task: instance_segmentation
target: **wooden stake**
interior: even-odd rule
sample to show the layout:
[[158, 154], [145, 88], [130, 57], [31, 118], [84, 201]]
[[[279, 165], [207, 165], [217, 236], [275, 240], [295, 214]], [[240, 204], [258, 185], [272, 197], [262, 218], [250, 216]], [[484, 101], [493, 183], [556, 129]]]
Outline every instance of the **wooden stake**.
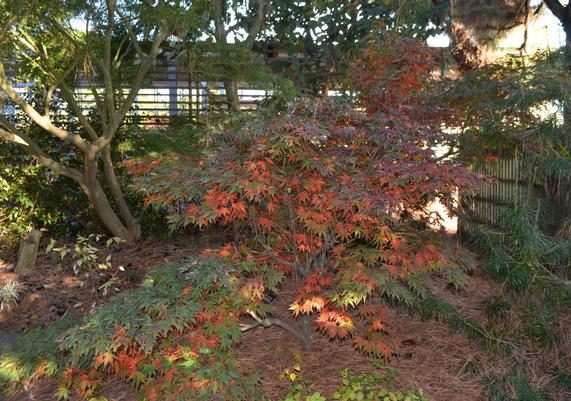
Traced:
[[39, 246], [41, 235], [41, 231], [37, 230], [32, 230], [25, 239], [21, 241], [19, 249], [18, 259], [17, 264], [15, 268], [15, 273], [19, 274], [26, 273], [33, 269], [35, 267], [36, 263]]

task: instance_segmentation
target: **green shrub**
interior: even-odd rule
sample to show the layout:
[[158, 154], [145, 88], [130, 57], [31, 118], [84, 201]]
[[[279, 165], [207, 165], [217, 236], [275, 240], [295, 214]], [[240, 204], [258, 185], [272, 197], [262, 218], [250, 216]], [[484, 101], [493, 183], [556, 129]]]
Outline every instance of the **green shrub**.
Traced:
[[499, 229], [482, 229], [474, 233], [472, 239], [474, 246], [484, 255], [484, 265], [489, 275], [503, 284], [500, 292], [486, 301], [485, 309], [491, 322], [499, 322], [509, 318], [512, 305], [518, 305], [525, 311], [520, 329], [514, 335], [539, 341], [546, 345], [553, 345], [557, 340], [554, 328], [560, 312], [571, 305], [571, 283], [569, 279], [571, 273], [569, 269], [571, 258], [571, 236], [549, 236], [540, 229], [540, 213], [536, 207], [530, 206], [518, 205], [509, 207], [499, 221]]
[[[0, 386], [8, 392], [38, 376], [37, 371], [52, 375], [60, 372], [59, 398], [66, 399], [75, 392], [87, 398], [94, 397], [100, 389], [102, 377], [109, 375], [129, 380], [148, 400], [191, 395], [198, 400], [220, 399], [255, 400], [260, 394], [255, 388], [257, 377], [244, 377], [238, 370], [229, 351], [231, 346], [240, 339], [239, 316], [247, 310], [257, 311], [259, 315], [264, 315], [264, 307], [254, 293], [258, 284], [274, 291], [282, 275], [266, 271], [253, 274], [251, 262], [225, 260], [212, 257], [203, 258], [193, 257], [180, 264], [167, 265], [151, 271], [140, 288], [124, 292], [111, 300], [110, 304], [97, 310], [94, 314], [63, 330], [48, 329], [54, 334], [46, 335], [41, 329], [23, 337], [30, 341], [16, 351], [3, 355], [0, 364], [5, 372], [0, 375]], [[38, 337], [44, 345], [32, 347]]]
[[505, 374], [500, 376], [489, 376], [484, 380], [485, 388], [485, 394], [490, 401], [551, 401], [552, 399], [545, 388], [537, 388], [532, 385], [528, 376], [523, 371], [516, 369], [512, 369]]
[[7, 256], [15, 251], [18, 241], [28, 232], [31, 227], [40, 228], [53, 227], [57, 225], [64, 228], [54, 233], [61, 234], [70, 228], [72, 217], [78, 218], [84, 212], [80, 212], [82, 204], [83, 195], [76, 191], [69, 179], [51, 174], [46, 169], [24, 155], [15, 147], [0, 141], [0, 256]]

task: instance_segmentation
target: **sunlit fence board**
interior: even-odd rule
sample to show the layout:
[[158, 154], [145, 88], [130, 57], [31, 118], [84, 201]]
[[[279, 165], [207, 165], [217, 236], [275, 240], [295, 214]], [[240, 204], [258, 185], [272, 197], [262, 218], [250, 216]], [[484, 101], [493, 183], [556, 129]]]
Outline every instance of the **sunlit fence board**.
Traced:
[[480, 185], [475, 195], [461, 195], [461, 206], [464, 212], [459, 219], [459, 232], [464, 235], [468, 235], [479, 228], [497, 228], [502, 216], [510, 205], [526, 203], [537, 196], [534, 187], [526, 177], [523, 164], [519, 158], [492, 162], [473, 168], [475, 172], [494, 178], [492, 182]]
[[[182, 119], [196, 119], [217, 113], [221, 113], [228, 110], [224, 85], [220, 82], [209, 82], [189, 79], [189, 74], [183, 69], [166, 66], [160, 66], [151, 72], [150, 78], [139, 92], [127, 117], [130, 122], [147, 127], [163, 127], [171, 125]], [[271, 96], [271, 91], [253, 87], [243, 84], [238, 84], [238, 94], [242, 112], [255, 111], [264, 100]], [[93, 113], [95, 106], [95, 98], [86, 80], [79, 80], [75, 90], [75, 94], [83, 114]], [[13, 118], [18, 121], [24, 121], [25, 117], [21, 110], [8, 105], [0, 112]], [[32, 84], [20, 84], [15, 87], [19, 93], [29, 101], [33, 99]], [[67, 120], [71, 120], [68, 115], [67, 108], [64, 103], [54, 118], [60, 123], [65, 124]], [[101, 85], [95, 89], [99, 95], [104, 95], [104, 90]], [[122, 90], [122, 96], [126, 96], [130, 88], [126, 87]]]

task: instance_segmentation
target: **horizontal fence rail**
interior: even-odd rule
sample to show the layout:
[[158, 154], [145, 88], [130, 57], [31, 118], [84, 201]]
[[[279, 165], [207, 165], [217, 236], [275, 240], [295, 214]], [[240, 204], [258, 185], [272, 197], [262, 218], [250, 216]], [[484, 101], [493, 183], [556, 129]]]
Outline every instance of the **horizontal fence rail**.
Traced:
[[[191, 119], [195, 120], [213, 114], [228, 111], [228, 104], [223, 82], [211, 82], [192, 79], [184, 69], [167, 66], [160, 66], [151, 71], [148, 81], [140, 90], [127, 116], [128, 119], [144, 127], [151, 128], [159, 128], [171, 125], [182, 119]], [[257, 88], [244, 84], [238, 84], [237, 92], [241, 111], [248, 112], [254, 111], [272, 94], [271, 90]], [[95, 97], [87, 80], [79, 80], [74, 90], [77, 101], [85, 116], [95, 111]], [[33, 84], [20, 83], [14, 87], [20, 95], [28, 99], [33, 97]], [[7, 104], [1, 112], [17, 121], [26, 117], [23, 112]], [[58, 112], [57, 121], [64, 121], [72, 117], [67, 115], [65, 103]], [[94, 89], [99, 95], [104, 93], [103, 86]], [[127, 95], [129, 88], [122, 88], [122, 95]]]

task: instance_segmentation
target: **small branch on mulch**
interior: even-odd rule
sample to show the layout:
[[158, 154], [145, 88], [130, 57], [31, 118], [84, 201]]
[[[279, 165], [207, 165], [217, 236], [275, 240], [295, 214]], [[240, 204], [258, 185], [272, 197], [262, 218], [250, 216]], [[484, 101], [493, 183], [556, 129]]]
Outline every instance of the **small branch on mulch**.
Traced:
[[310, 352], [312, 345], [312, 341], [311, 336], [289, 323], [280, 319], [270, 316], [263, 318], [259, 317], [254, 311], [248, 311], [248, 313], [255, 321], [255, 323], [247, 324], [240, 324], [241, 332], [245, 332], [258, 327], [268, 328], [274, 326], [280, 327], [298, 338], [302, 346], [302, 350], [305, 352]]

